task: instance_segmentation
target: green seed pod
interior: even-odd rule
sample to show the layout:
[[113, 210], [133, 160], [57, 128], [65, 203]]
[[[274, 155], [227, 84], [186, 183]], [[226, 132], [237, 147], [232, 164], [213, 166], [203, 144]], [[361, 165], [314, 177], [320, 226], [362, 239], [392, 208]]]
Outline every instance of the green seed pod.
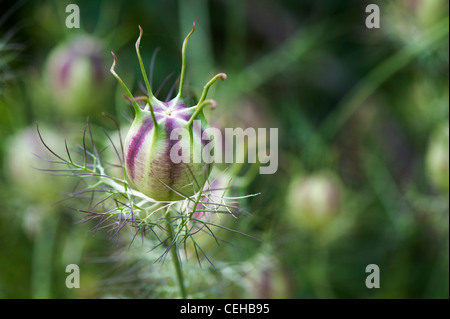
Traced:
[[443, 193], [448, 195], [449, 191], [449, 121], [440, 126], [432, 133], [425, 159], [427, 173], [430, 180], [435, 187]]
[[422, 28], [426, 29], [433, 26], [433, 24], [443, 18], [448, 13], [449, 7], [448, 1], [442, 0], [422, 0], [418, 1], [417, 8], [417, 13], [418, 23]]
[[316, 229], [321, 228], [331, 221], [340, 210], [341, 200], [341, 193], [338, 182], [331, 176], [327, 174], [319, 173], [302, 178], [298, 177], [294, 179], [289, 188], [287, 198], [287, 204], [289, 217], [298, 226], [303, 228]]
[[[57, 190], [63, 190], [68, 184], [68, 180], [60, 177], [51, 175], [37, 169], [55, 169], [55, 164], [38, 159], [49, 159], [49, 153], [45, 148], [39, 138], [39, 136], [34, 127], [29, 127], [18, 132], [8, 139], [6, 145], [5, 173], [14, 186], [18, 188], [23, 196], [28, 200], [45, 204], [51, 203], [55, 202], [58, 195]], [[57, 151], [64, 152], [64, 139], [60, 133], [54, 130], [44, 128], [42, 131], [49, 145], [52, 145]]]
[[[202, 133], [209, 125], [203, 114], [203, 108], [207, 105], [215, 105], [214, 101], [205, 99], [210, 86], [219, 79], [225, 80], [226, 75], [221, 73], [212, 78], [205, 86], [197, 105], [188, 107], [181, 98], [185, 71], [185, 51], [188, 39], [195, 29], [195, 23], [193, 29], [184, 40], [182, 52], [182, 67], [178, 94], [175, 98], [167, 102], [160, 101], [153, 95], [140, 54], [139, 49], [142, 32], [141, 27], [139, 37], [136, 43], [136, 50], [149, 97], [135, 98], [114, 70], [116, 62], [116, 57], [113, 52], [114, 62], [111, 68], [111, 72], [117, 79], [124, 89], [132, 103], [135, 111], [135, 119], [125, 139], [125, 165], [128, 179], [142, 193], [157, 201], [169, 201], [180, 200], [193, 195], [202, 189], [212, 169], [212, 165], [204, 160], [201, 151], [203, 144]], [[146, 102], [146, 107], [142, 110], [135, 101], [139, 99]], [[186, 132], [180, 140], [179, 135]]]

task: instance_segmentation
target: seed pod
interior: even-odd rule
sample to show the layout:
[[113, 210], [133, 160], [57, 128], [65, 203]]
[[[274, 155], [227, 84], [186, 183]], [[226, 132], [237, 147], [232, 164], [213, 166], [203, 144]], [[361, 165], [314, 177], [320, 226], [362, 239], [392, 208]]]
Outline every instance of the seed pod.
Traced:
[[321, 228], [331, 221], [340, 210], [341, 198], [341, 192], [337, 182], [331, 175], [323, 174], [316, 174], [303, 178], [296, 177], [291, 184], [288, 192], [287, 203], [289, 216], [298, 227], [313, 229], [317, 229]]
[[437, 128], [433, 133], [431, 137], [426, 155], [426, 169], [430, 180], [436, 188], [444, 194], [448, 195], [449, 189], [449, 124], [448, 121]]
[[[110, 71], [122, 86], [132, 103], [135, 111], [135, 119], [125, 139], [125, 165], [128, 179], [139, 191], [157, 201], [169, 201], [180, 200], [193, 195], [202, 189], [213, 167], [210, 163], [206, 163], [201, 153], [203, 143], [201, 133], [208, 127], [208, 123], [203, 114], [203, 108], [207, 105], [215, 105], [214, 101], [205, 99], [210, 86], [219, 79], [224, 80], [227, 76], [220, 72], [206, 84], [197, 105], [188, 107], [181, 98], [185, 71], [185, 51], [188, 39], [195, 29], [195, 22], [193, 28], [184, 41], [182, 51], [182, 67], [178, 93], [175, 98], [167, 102], [160, 101], [153, 95], [139, 51], [140, 42], [142, 35], [142, 27], [136, 45], [136, 51], [147, 90], [149, 96], [134, 98], [129, 90], [114, 70], [117, 59], [113, 52], [114, 61]], [[136, 100], [144, 100], [146, 104], [145, 108], [141, 110]], [[180, 141], [178, 134], [185, 132]]]
[[85, 116], [87, 112], [93, 114], [102, 111], [102, 106], [105, 105], [109, 82], [106, 76], [107, 69], [105, 66], [104, 50], [99, 39], [83, 34], [74, 37], [58, 46], [50, 53], [46, 63], [45, 74], [45, 78], [49, 93], [57, 110], [67, 115], [81, 115]]
[[416, 3], [416, 13], [417, 19], [414, 19], [420, 27], [425, 30], [433, 26], [436, 21], [440, 21], [448, 12], [448, 2], [444, 0], [436, 0], [432, 1], [422, 0], [417, 2]]
[[[44, 161], [40, 164], [36, 164], [40, 158], [48, 159], [48, 152], [42, 144], [34, 127], [29, 127], [19, 131], [13, 135], [6, 141], [5, 174], [13, 184], [13, 186], [20, 189], [22, 197], [35, 203], [49, 204], [54, 202], [60, 196], [56, 190], [65, 189], [69, 182], [66, 178], [56, 178], [56, 176], [43, 172], [42, 170], [49, 169], [55, 169], [56, 165], [51, 162]], [[65, 141], [60, 132], [54, 129], [44, 128], [43, 131], [48, 142], [60, 152], [64, 152]]]
[[268, 299], [283, 299], [292, 298], [294, 288], [291, 275], [282, 265], [279, 260], [275, 257], [266, 253], [260, 253], [252, 259], [248, 265], [248, 269], [243, 277], [243, 283], [245, 291], [245, 298]]

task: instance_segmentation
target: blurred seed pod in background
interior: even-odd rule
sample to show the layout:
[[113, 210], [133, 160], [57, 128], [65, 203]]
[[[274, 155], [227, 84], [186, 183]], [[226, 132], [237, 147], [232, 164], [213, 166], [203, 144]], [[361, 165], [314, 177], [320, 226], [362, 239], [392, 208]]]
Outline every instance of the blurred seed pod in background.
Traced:
[[382, 26], [380, 29], [385, 32], [387, 37], [402, 43], [407, 43], [416, 37], [420, 35], [420, 33], [431, 27], [437, 22], [444, 17], [448, 11], [448, 1], [440, 0], [404, 0], [402, 1], [396, 1], [388, 2], [384, 5]]
[[111, 96], [111, 80], [106, 63], [105, 52], [101, 40], [86, 34], [82, 34], [73, 37], [57, 47], [50, 52], [45, 65], [44, 78], [47, 85], [48, 92], [53, 100], [56, 110], [66, 116], [83, 116], [101, 114], [101, 112], [106, 110], [108, 96]]
[[448, 112], [449, 106], [448, 102], [449, 98], [449, 91], [448, 86], [431, 82], [428, 77], [419, 75], [414, 77], [413, 83], [401, 90], [399, 88], [399, 93], [395, 98], [395, 106], [398, 111], [398, 117], [399, 121], [403, 122], [408, 133], [417, 141], [425, 144], [427, 135], [440, 123], [442, 118], [448, 117]]
[[[55, 168], [53, 163], [45, 161], [39, 158], [55, 160], [41, 142], [36, 128], [32, 126], [19, 131], [8, 139], [6, 143], [5, 166], [5, 174], [13, 184], [12, 186], [18, 189], [23, 197], [36, 203], [47, 204], [52, 204], [61, 197], [57, 192], [66, 190], [69, 179], [64, 177], [51, 175], [38, 169], [48, 169]], [[40, 128], [41, 133], [52, 148], [61, 154], [65, 152], [64, 146], [65, 142], [63, 135], [55, 129]]]
[[258, 254], [248, 263], [244, 264], [244, 271], [243, 284], [246, 298], [267, 299], [283, 299], [292, 298], [293, 288], [292, 279], [286, 269], [284, 269], [277, 258], [269, 254]]
[[430, 27], [439, 20], [446, 16], [449, 8], [448, 1], [442, 0], [421, 0], [419, 1], [413, 1], [417, 3], [416, 12], [417, 17], [419, 26], [425, 29]]
[[287, 204], [286, 206], [288, 218], [292, 219], [292, 223], [301, 228], [312, 229], [319, 229], [330, 223], [341, 210], [341, 188], [335, 176], [325, 172], [321, 172], [310, 175], [295, 177], [290, 184], [287, 195]]
[[435, 187], [440, 191], [448, 195], [449, 191], [449, 123], [448, 121], [442, 124], [435, 129], [430, 138], [425, 160], [426, 162], [426, 169], [428, 176], [434, 187]]

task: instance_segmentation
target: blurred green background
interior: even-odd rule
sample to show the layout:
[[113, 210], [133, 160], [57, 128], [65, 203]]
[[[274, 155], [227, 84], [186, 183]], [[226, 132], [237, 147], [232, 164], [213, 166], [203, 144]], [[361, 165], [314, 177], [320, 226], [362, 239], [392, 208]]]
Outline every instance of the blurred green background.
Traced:
[[[154, 51], [158, 49], [151, 75], [154, 91], [166, 81], [156, 95], [164, 100], [179, 73], [182, 41], [195, 21], [197, 28], [188, 45], [185, 91], [195, 102], [204, 84], [217, 72], [226, 72], [228, 79], [212, 88], [210, 96], [217, 100], [218, 107], [206, 115], [212, 125], [223, 127], [279, 128], [279, 166], [276, 174], [252, 176], [240, 190], [240, 195], [262, 193], [241, 203], [252, 215], [226, 224], [231, 228], [261, 239], [256, 240], [229, 231], [221, 234], [231, 245], [206, 242], [205, 249], [216, 270], [204, 259], [200, 267], [195, 257], [182, 263], [189, 297], [222, 298], [449, 298], [449, 89], [448, 2], [444, 0], [415, 0], [381, 1], [289, 0], [87, 1], [1, 1], [0, 31], [0, 298], [176, 298], [173, 266], [169, 263], [153, 263], [161, 253], [153, 249], [151, 236], [128, 247], [133, 234], [124, 232], [117, 241], [106, 231], [88, 232], [95, 224], [79, 223], [85, 216], [68, 208], [73, 203], [59, 202], [73, 186], [70, 178], [46, 175], [35, 169], [47, 164], [32, 154], [52, 158], [42, 147], [36, 133], [36, 122], [49, 145], [64, 154], [64, 139], [76, 146], [88, 116], [99, 139], [105, 139], [102, 129], [113, 132], [114, 124], [100, 114], [107, 111], [125, 127], [133, 115], [109, 69], [112, 63], [111, 50], [118, 56], [117, 71], [134, 93], [143, 88], [134, 46], [140, 24], [144, 31], [140, 50], [148, 71]], [[365, 7], [372, 2], [380, 7], [380, 29], [367, 29]], [[80, 7], [80, 29], [66, 28], [66, 6], [73, 2]], [[77, 264], [80, 268], [80, 288], [66, 288], [66, 265]], [[380, 271], [380, 288], [368, 289], [365, 284], [368, 264], [378, 264]], [[62, 62], [73, 58], [70, 67]]]

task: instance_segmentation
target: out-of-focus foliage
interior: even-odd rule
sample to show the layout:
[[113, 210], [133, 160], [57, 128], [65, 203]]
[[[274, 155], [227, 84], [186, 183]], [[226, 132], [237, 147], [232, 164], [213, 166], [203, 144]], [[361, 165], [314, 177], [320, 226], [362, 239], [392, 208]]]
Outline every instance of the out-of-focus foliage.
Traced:
[[[218, 232], [224, 241], [198, 237], [210, 262], [187, 246], [183, 264], [187, 292], [190, 297], [271, 298], [449, 298], [449, 135], [448, 131], [449, 85], [448, 1], [442, 0], [363, 1], [227, 0], [79, 1], [81, 29], [69, 29], [65, 26], [67, 1], [1, 1], [2, 8], [11, 8], [0, 15], [0, 243], [0, 298], [26, 298], [177, 297], [176, 280], [171, 262], [153, 263], [161, 254], [154, 237], [136, 238], [128, 249], [134, 232], [122, 233], [117, 242], [107, 230], [88, 232], [95, 224], [79, 223], [83, 216], [69, 208], [78, 203], [62, 201], [76, 186], [70, 178], [46, 175], [34, 169], [50, 165], [39, 158], [54, 159], [43, 147], [36, 132], [36, 123], [52, 149], [65, 153], [65, 143], [77, 147], [88, 116], [97, 142], [105, 148], [109, 143], [103, 130], [114, 136], [114, 124], [101, 113], [110, 114], [127, 128], [133, 113], [109, 71], [112, 50], [119, 56], [121, 77], [139, 95], [143, 87], [134, 48], [139, 25], [145, 30], [140, 50], [158, 99], [166, 99], [179, 71], [181, 42], [195, 20], [197, 28], [189, 43], [185, 91], [196, 101], [206, 80], [218, 72], [227, 72], [228, 80], [213, 89], [219, 107], [205, 115], [213, 126], [226, 127], [279, 128], [279, 166], [276, 175], [256, 175], [245, 165], [248, 174], [235, 179], [245, 194], [262, 193], [242, 203], [252, 215], [238, 220], [223, 220], [223, 225], [258, 238], [259, 242], [236, 232]], [[366, 29], [366, 5], [372, 2], [380, 6], [381, 28]], [[366, 265], [378, 264], [382, 276], [380, 289], [366, 289]], [[81, 271], [80, 289], [68, 289], [65, 284], [67, 264], [78, 264]], [[114, 158], [114, 150], [107, 148], [104, 156]], [[149, 63], [158, 48], [153, 66]]]

